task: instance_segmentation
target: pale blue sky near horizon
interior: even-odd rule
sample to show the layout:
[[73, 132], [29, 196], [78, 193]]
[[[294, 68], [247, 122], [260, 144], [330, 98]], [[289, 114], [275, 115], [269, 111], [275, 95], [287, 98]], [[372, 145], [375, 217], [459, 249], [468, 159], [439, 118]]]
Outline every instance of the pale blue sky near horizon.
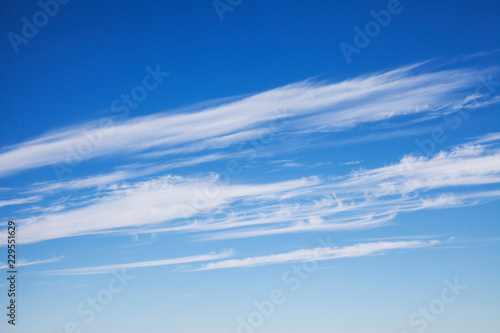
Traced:
[[[498, 332], [500, 325], [500, 209], [500, 92], [500, 1], [492, 1], [301, 1], [67, 1], [0, 2], [2, 126], [0, 132], [0, 230], [0, 273], [0, 332], [94, 332], [202, 333], [223, 332], [407, 333]], [[15, 327], [7, 323], [6, 222], [16, 220], [18, 269]], [[268, 314], [257, 304], [271, 304], [273, 291], [281, 295]], [[449, 284], [463, 286], [453, 294]]]

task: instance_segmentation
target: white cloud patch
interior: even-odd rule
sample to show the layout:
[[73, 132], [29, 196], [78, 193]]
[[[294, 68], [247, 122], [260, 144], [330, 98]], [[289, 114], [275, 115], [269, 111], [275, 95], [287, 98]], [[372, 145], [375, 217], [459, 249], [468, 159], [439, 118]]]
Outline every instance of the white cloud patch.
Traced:
[[81, 275], [104, 274], [113, 272], [124, 269], [130, 270], [131, 269], [162, 266], [173, 265], [214, 260], [225, 258], [232, 256], [234, 252], [231, 250], [227, 250], [219, 253], [211, 253], [207, 254], [184, 257], [168, 259], [149, 261], [136, 262], [132, 263], [118, 264], [103, 266], [79, 268], [68, 269], [48, 271], [43, 272], [44, 274], [51, 275]]
[[[489, 146], [467, 144], [429, 157], [404, 156], [399, 162], [378, 168], [359, 170], [345, 176], [326, 179], [320, 176], [259, 184], [226, 184], [216, 177], [190, 178], [175, 176], [164, 176], [124, 185], [109, 186], [101, 197], [93, 199], [80, 206], [72, 207], [58, 211], [45, 211], [17, 221], [23, 231], [21, 242], [30, 243], [59, 238], [104, 233], [150, 234], [176, 232], [197, 233], [200, 239], [213, 239], [253, 237], [284, 233], [372, 228], [390, 222], [396, 215], [426, 209], [439, 209], [461, 207], [496, 200], [500, 197], [500, 190], [480, 188], [500, 183], [500, 151]], [[0, 244], [5, 244], [5, 240], [0, 239]]]
[[[211, 107], [204, 107], [191, 112], [175, 113], [170, 112], [131, 119], [119, 124], [115, 122], [103, 127], [100, 121], [51, 132], [26, 142], [3, 148], [0, 154], [0, 178], [25, 170], [60, 163], [72, 163], [101, 156], [116, 154], [142, 155], [151, 157], [176, 153], [184, 154], [207, 149], [217, 149], [245, 141], [271, 129], [286, 118], [288, 131], [299, 132], [336, 131], [351, 128], [360, 124], [374, 122], [408, 114], [419, 114], [437, 111], [450, 110], [467, 96], [466, 92], [480, 83], [479, 79], [498, 70], [494, 68], [480, 69], [452, 69], [425, 73], [422, 63], [334, 83], [304, 81], [257, 94], [252, 96]], [[497, 96], [476, 104], [467, 101], [467, 107], [481, 107], [499, 102]]]
[[[63, 259], [65, 257], [63, 256], [58, 256], [60, 257], [55, 257], [47, 259], [40, 260], [28, 261], [21, 259], [17, 261], [15, 266], [18, 267], [28, 266], [35, 265], [39, 265], [44, 264], [57, 262]], [[1, 264], [0, 269], [6, 269], [10, 266], [6, 265], [2, 265]]]
[[0, 207], [8, 206], [13, 205], [20, 205], [29, 203], [33, 203], [39, 201], [41, 198], [41, 196], [30, 196], [32, 197], [14, 199], [2, 200], [0, 200]]
[[425, 241], [415, 240], [413, 241], [406, 241], [363, 243], [342, 247], [320, 247], [312, 249], [303, 249], [280, 254], [243, 258], [245, 259], [234, 259], [205, 264], [194, 271], [234, 268], [261, 266], [284, 263], [310, 261], [316, 261], [338, 259], [342, 258], [368, 256], [381, 253], [388, 250], [415, 248], [431, 246], [441, 242], [435, 240]]
[[[0, 200], [0, 206], [38, 204], [16, 211], [18, 224], [22, 229], [21, 243], [33, 243], [61, 238], [107, 233], [122, 234], [192, 233], [197, 240], [251, 237], [288, 233], [371, 228], [390, 223], [396, 215], [426, 209], [441, 209], [473, 205], [499, 199], [499, 191], [492, 187], [500, 183], [500, 152], [496, 146], [500, 140], [499, 133], [492, 133], [460, 146], [425, 157], [407, 155], [392, 164], [360, 170], [341, 176], [311, 176], [264, 183], [257, 177], [251, 182], [226, 181], [221, 175], [199, 172], [192, 176], [176, 176], [167, 174], [168, 170], [188, 167], [233, 158], [235, 151], [217, 151], [268, 135], [301, 139], [313, 133], [345, 131], [372, 123], [405, 118], [406, 124], [412, 124], [457, 110], [484, 107], [500, 102], [498, 96], [486, 96], [473, 92], [483, 78], [498, 72], [497, 68], [466, 68], [428, 71], [425, 64], [416, 64], [393, 70], [366, 75], [336, 83], [304, 81], [246, 97], [221, 101], [216, 105], [200, 105], [183, 112], [175, 111], [135, 118], [100, 129], [98, 122], [53, 131], [40, 137], [0, 150], [0, 178], [29, 169], [67, 162], [68, 151], [81, 149], [87, 144], [87, 153], [76, 156], [83, 161], [100, 156], [127, 156], [131, 165], [107, 172], [61, 181], [42, 181], [25, 188], [26, 198]], [[327, 165], [320, 162], [314, 163], [289, 155], [279, 159], [272, 158], [269, 164], [286, 172]], [[395, 131], [368, 134], [352, 140], [361, 142], [421, 133], [421, 128], [399, 128]], [[342, 165], [357, 167], [363, 160], [346, 161]], [[0, 246], [5, 245], [6, 238], [0, 238]], [[65, 195], [62, 199], [52, 197], [60, 194]]]

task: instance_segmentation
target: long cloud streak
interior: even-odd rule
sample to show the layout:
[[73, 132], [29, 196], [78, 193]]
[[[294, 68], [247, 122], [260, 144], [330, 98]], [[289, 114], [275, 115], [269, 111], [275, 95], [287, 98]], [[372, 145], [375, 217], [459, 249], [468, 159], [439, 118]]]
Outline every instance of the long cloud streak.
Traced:
[[314, 261], [338, 259], [342, 258], [367, 256], [379, 253], [388, 250], [414, 248], [425, 247], [435, 245], [439, 243], [436, 239], [429, 241], [406, 241], [386, 242], [364, 243], [348, 246], [338, 248], [334, 247], [320, 247], [312, 249], [303, 249], [281, 254], [270, 255], [255, 257], [251, 257], [243, 259], [234, 259], [205, 264], [194, 271], [198, 271], [233, 268], [250, 267], [269, 265], [274, 264], [307, 261]]
[[198, 142], [203, 147], [215, 144], [224, 137], [227, 144], [238, 142], [253, 134], [273, 119], [286, 118], [290, 121], [290, 130], [310, 131], [340, 130], [364, 123], [377, 121], [411, 113], [421, 113], [451, 108], [479, 83], [480, 78], [498, 70], [496, 68], [480, 69], [454, 69], [422, 73], [422, 63], [331, 84], [306, 81], [271, 90], [233, 102], [188, 113], [164, 113], [132, 119], [120, 124], [112, 123], [102, 129], [97, 122], [49, 133], [35, 139], [9, 147], [4, 147], [0, 155], [0, 177], [20, 172], [24, 170], [61, 163], [74, 163], [74, 151], [83, 150], [85, 154], [76, 154], [83, 160], [105, 155], [146, 152], [154, 149], [162, 151], [166, 148], [174, 148], [179, 152]]

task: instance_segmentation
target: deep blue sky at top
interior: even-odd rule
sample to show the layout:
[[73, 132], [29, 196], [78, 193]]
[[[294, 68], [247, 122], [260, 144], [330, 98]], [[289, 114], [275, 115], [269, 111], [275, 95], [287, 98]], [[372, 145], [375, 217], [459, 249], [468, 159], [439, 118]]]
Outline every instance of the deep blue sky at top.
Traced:
[[23, 15], [29, 18], [40, 9], [35, 1], [1, 1], [0, 16], [0, 53], [2, 130], [0, 134], [2, 145], [14, 144], [42, 133], [51, 128], [69, 125], [107, 115], [112, 101], [138, 84], [146, 73], [145, 67], [159, 65], [163, 71], [170, 72], [170, 76], [129, 116], [138, 116], [216, 98], [261, 91], [316, 76], [327, 79], [340, 80], [369, 72], [425, 60], [439, 56], [449, 57], [496, 49], [499, 45], [500, 17], [500, 2], [492, 0], [401, 1], [403, 9], [381, 33], [348, 64], [339, 48], [339, 42], [353, 43], [355, 25], [362, 27], [371, 20], [370, 11], [385, 9], [388, 1], [335, 1], [245, 0], [231, 12], [226, 12], [224, 21], [220, 21], [211, 1], [83, 1], [73, 0], [60, 8], [58, 13], [28, 44], [19, 46], [19, 53], [15, 54], [6, 36], [8, 32], [20, 33]]
[[[22, 142], [51, 130], [109, 116], [112, 102], [142, 82], [147, 66], [159, 67], [171, 75], [129, 114], [130, 118], [171, 110], [213, 99], [256, 93], [311, 78], [335, 82], [440, 57], [449, 61], [457, 57], [500, 49], [500, 0], [401, 0], [402, 11], [348, 63], [339, 47], [340, 42], [353, 43], [356, 25], [362, 28], [373, 19], [369, 12], [386, 9], [388, 0], [352, 1], [245, 0], [220, 20], [211, 0], [92, 1], [72, 0], [59, 8], [59, 13], [15, 54], [7, 37], [8, 32], [21, 33], [22, 19], [41, 10], [36, 0], [0, 0], [0, 72], [1, 154], [6, 146]], [[493, 246], [484, 240], [498, 235], [498, 200], [485, 205], [456, 210], [426, 210], [400, 214], [381, 228], [352, 233], [332, 230], [334, 242], [349, 244], [384, 237], [434, 235], [444, 241], [450, 237], [475, 243], [469, 247], [414, 254], [380, 258], [384, 261], [343, 263], [345, 275], [322, 270], [301, 297], [296, 298], [282, 317], [293, 326], [306, 318], [316, 326], [329, 331], [333, 314], [349, 322], [377, 327], [385, 333], [383, 315], [371, 321], [359, 321], [360, 313], [367, 318], [396, 308], [400, 322], [406, 322], [409, 313], [438, 292], [444, 278], [456, 276], [470, 281], [471, 292], [453, 323], [458, 326], [467, 321], [495, 329], [498, 323], [489, 312], [498, 309], [498, 259], [498, 241]], [[109, 332], [119, 323], [124, 327], [122, 308], [133, 309], [128, 319], [144, 331], [153, 332], [142, 324], [161, 327], [171, 306], [170, 322], [202, 326], [211, 321], [233, 328], [242, 307], [252, 303], [255, 292], [267, 292], [267, 286], [279, 280], [283, 267], [278, 265], [248, 270], [221, 271], [180, 275], [167, 268], [137, 270], [138, 280], [122, 303], [116, 302], [116, 317], [104, 317], [95, 332]], [[75, 237], [69, 232], [56, 239], [23, 246], [27, 261], [65, 256], [65, 261], [55, 262], [48, 269], [66, 269], [180, 257], [235, 247], [237, 258], [274, 254], [317, 246], [311, 233], [279, 234], [254, 238], [193, 241], [193, 235], [161, 234], [161, 241], [138, 247], [128, 235], [97, 235], [98, 225], [88, 229], [96, 234]], [[389, 140], [389, 146], [371, 141], [337, 147], [343, 136], [379, 133], [369, 128], [374, 121], [368, 119], [349, 131], [310, 134], [318, 140], [295, 151], [295, 140], [307, 140], [307, 136], [282, 135], [262, 151], [261, 163], [243, 163], [246, 171], [231, 180], [250, 187], [317, 175], [324, 184], [336, 184], [328, 176], [341, 176], [361, 167], [374, 171], [417, 149], [414, 138], [430, 138], [430, 130]], [[132, 227], [143, 228], [143, 217], [170, 202], [128, 204], [141, 195], [126, 197], [117, 210], [107, 211], [107, 194], [92, 186], [83, 189], [44, 193], [39, 208], [27, 201], [46, 234], [79, 226], [80, 217], [96, 222], [121, 210], [138, 216]], [[25, 313], [47, 318], [45, 323], [25, 320], [28, 333], [35, 331], [30, 325], [61, 328], [81, 300], [99, 290], [102, 276], [69, 277], [59, 293], [51, 292], [59, 287], [31, 287], [35, 292], [26, 294], [30, 309]], [[469, 142], [471, 138], [498, 131], [497, 103], [470, 117], [458, 131], [449, 130], [440, 118], [420, 123], [414, 127], [445, 128], [448, 141], [436, 145], [436, 152]], [[116, 148], [116, 156], [84, 160], [67, 179], [111, 173], [130, 162], [161, 164], [178, 156], [145, 159], [132, 152], [136, 159], [122, 158], [133, 149], [123, 150]], [[47, 165], [32, 169], [19, 169], [19, 174], [1, 179], [0, 187], [13, 188], [0, 199], [5, 200], [20, 193], [22, 197], [39, 182], [57, 180], [53, 169]], [[190, 177], [224, 169], [228, 161], [222, 158], [213, 162], [174, 169], [173, 174], [184, 176], [182, 182], [190, 184]], [[258, 199], [253, 207], [234, 200], [227, 212], [272, 211], [274, 203]], [[197, 311], [188, 313], [168, 296], [199, 293], [201, 298], [183, 303]], [[285, 157], [310, 166], [274, 169], [268, 162]], [[462, 176], [462, 187], [436, 185], [435, 192], [472, 193]], [[499, 63], [500, 52], [479, 59], [481, 69]], [[153, 182], [171, 170], [158, 173], [124, 180]], [[487, 184], [471, 184], [482, 193], [498, 188], [498, 178]], [[31, 215], [31, 211], [13, 204], [4, 214]], [[59, 298], [58, 309], [37, 306], [48, 297]], [[65, 211], [38, 214], [39, 209], [56, 207], [62, 197]], [[395, 200], [382, 198], [379, 211], [385, 213]], [[72, 203], [87, 205], [96, 212], [90, 217]], [[311, 197], [304, 196], [303, 208], [324, 194], [319, 191]], [[198, 155], [189, 151], [190, 140], [181, 145], [188, 160]], [[471, 157], [470, 172], [480, 174], [481, 165]], [[461, 101], [474, 91], [452, 98], [444, 93], [444, 101]], [[422, 198], [440, 199], [433, 192], [421, 188]], [[475, 157], [498, 156], [497, 150], [481, 152]], [[226, 211], [214, 211], [212, 215], [225, 221]], [[230, 154], [237, 150], [236, 144], [220, 151]], [[177, 220], [165, 213], [165, 226]], [[341, 311], [323, 312], [332, 303]], [[315, 162], [334, 162], [318, 167], [309, 167]], [[410, 174], [400, 182], [421, 179]], [[40, 275], [33, 274], [30, 282], [38, 282]], [[394, 126], [407, 120], [401, 114]], [[126, 225], [110, 223], [116, 230]], [[48, 268], [32, 265], [39, 272]], [[220, 307], [213, 307], [214, 294]], [[122, 250], [119, 245], [137, 246]], [[491, 181], [499, 170], [487, 176]], [[141, 242], [150, 235], [140, 234]], [[282, 137], [289, 144], [280, 146]], [[137, 307], [142, 302], [151, 308]], [[352, 297], [353, 288], [360, 298]], [[412, 119], [424, 118], [424, 112]], [[136, 313], [148, 313], [146, 319]], [[407, 78], [421, 78], [411, 73]], [[435, 177], [447, 178], [444, 172]], [[212, 149], [199, 154], [212, 154]], [[428, 169], [424, 176], [432, 178]]]

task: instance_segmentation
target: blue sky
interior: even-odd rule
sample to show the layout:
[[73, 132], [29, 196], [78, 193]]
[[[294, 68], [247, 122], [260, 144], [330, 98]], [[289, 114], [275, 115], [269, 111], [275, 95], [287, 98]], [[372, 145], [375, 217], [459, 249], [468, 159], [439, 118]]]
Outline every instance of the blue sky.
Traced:
[[[288, 1], [55, 1], [5, 1], [0, 4], [2, 124], [0, 135], [0, 202], [3, 261], [7, 256], [7, 221], [16, 220], [19, 263], [16, 327], [0, 321], [1, 332], [148, 332], [152, 333], [273, 332], [408, 332], [497, 332], [500, 326], [500, 238], [498, 201], [500, 197], [499, 60], [500, 3], [496, 1]], [[0, 282], [1, 303], [7, 305], [7, 281]], [[7, 275], [4, 261], [0, 270]]]

